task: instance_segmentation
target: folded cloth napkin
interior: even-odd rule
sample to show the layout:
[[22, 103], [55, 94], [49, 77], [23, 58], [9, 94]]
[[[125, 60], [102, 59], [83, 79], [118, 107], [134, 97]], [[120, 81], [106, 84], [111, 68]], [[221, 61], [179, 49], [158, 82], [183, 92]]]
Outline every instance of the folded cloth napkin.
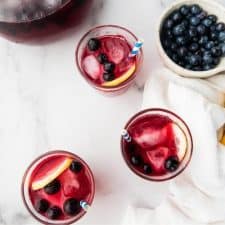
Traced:
[[223, 108], [225, 101], [225, 75], [216, 78], [212, 78], [208, 80], [194, 79], [180, 77], [167, 69], [161, 69], [151, 75], [145, 87], [143, 102], [143, 109], [147, 108], [160, 107], [170, 110], [181, 116], [187, 122], [192, 134], [194, 147], [191, 162], [184, 172], [174, 179], [169, 184], [169, 192], [166, 199], [160, 205], [153, 209], [142, 207], [128, 206], [122, 225], [128, 225], [198, 225], [214, 225], [225, 224], [225, 165], [225, 146], [219, 143], [218, 138], [218, 130], [224, 126], [225, 122], [225, 109]]

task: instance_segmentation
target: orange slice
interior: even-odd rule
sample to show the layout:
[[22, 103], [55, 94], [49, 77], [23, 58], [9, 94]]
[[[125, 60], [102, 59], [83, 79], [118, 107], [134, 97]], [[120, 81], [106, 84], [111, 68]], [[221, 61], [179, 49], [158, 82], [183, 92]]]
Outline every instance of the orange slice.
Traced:
[[114, 87], [122, 83], [128, 79], [134, 72], [136, 68], [136, 66], [137, 65], [133, 64], [128, 71], [127, 71], [119, 77], [117, 79], [103, 83], [102, 86], [107, 87]]
[[73, 160], [70, 158], [61, 157], [57, 157], [57, 158], [51, 160], [39, 168], [37, 173], [34, 178], [32, 184], [32, 190], [34, 190], [35, 191], [43, 188], [50, 183], [65, 171], [71, 164]]

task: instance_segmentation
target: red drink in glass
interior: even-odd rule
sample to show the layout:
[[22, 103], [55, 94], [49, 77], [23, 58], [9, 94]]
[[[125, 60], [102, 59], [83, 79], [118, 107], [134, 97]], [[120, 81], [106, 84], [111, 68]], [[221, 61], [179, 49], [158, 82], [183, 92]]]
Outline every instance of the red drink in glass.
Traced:
[[94, 184], [94, 179], [91, 171], [87, 164], [79, 157], [71, 153], [63, 151], [53, 151], [39, 157], [29, 166], [24, 176], [22, 186], [22, 195], [25, 205], [31, 214], [33, 216], [39, 221], [45, 224], [55, 225], [56, 224], [65, 225], [73, 223], [82, 217], [86, 212], [86, 210], [92, 203], [94, 196], [95, 189]]
[[79, 70], [81, 74], [91, 86], [103, 93], [107, 94], [111, 94], [120, 93], [127, 89], [133, 82], [136, 76], [142, 61], [142, 49], [137, 55], [132, 57], [130, 54], [135, 42], [137, 42], [136, 36], [126, 29], [118, 26], [112, 25], [107, 25], [94, 28], [85, 34], [79, 43], [76, 52], [76, 62]]
[[46, 37], [58, 34], [66, 29], [73, 27], [81, 23], [82, 19], [86, 16], [89, 9], [93, 0], [49, 0], [41, 0], [43, 1], [35, 0], [5, 0], [0, 5], [0, 32], [2, 36], [13, 41], [28, 42], [34, 42], [46, 39]]
[[130, 169], [138, 175], [146, 179], [154, 181], [162, 181], [170, 179], [178, 175], [185, 169], [189, 162], [192, 154], [192, 138], [189, 129], [183, 120], [172, 112], [162, 109], [148, 109], [140, 112], [130, 119], [128, 123], [126, 124], [125, 129], [128, 133], [131, 139], [127, 141], [123, 138], [121, 140], [122, 153], [125, 160]]

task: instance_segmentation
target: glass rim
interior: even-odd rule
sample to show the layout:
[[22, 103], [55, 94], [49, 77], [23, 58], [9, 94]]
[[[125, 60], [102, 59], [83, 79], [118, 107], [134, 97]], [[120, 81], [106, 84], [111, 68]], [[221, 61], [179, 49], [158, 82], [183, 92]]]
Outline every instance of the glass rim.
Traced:
[[[141, 63], [136, 63], [136, 68], [132, 75], [126, 80], [120, 84], [117, 85], [113, 87], [105, 87], [96, 84], [86, 77], [79, 63], [79, 51], [82, 44], [86, 37], [91, 33], [97, 29], [99, 29], [110, 28], [110, 27], [122, 30], [130, 34], [135, 40], [136, 41], [138, 41], [138, 37], [132, 32], [128, 29], [124, 27], [118, 25], [110, 24], [104, 24], [106, 25], [101, 25], [93, 27], [90, 29], [83, 35], [82, 36], [75, 48], [75, 59], [76, 65], [81, 76], [92, 86], [96, 89], [101, 91], [105, 91], [107, 92], [119, 90], [124, 88], [128, 84], [136, 78], [136, 74], [139, 69], [140, 65], [139, 64]], [[143, 57], [143, 50], [141, 47], [140, 51], [139, 56], [140, 54], [140, 61]]]
[[126, 124], [125, 123], [124, 129], [127, 129], [129, 126], [135, 119], [143, 114], [150, 112], [159, 111], [169, 114], [175, 117], [180, 121], [181, 121], [187, 130], [187, 134], [185, 131], [185, 137], [188, 133], [190, 140], [190, 144], [189, 142], [190, 148], [190, 152], [189, 157], [187, 161], [183, 167], [178, 171], [176, 173], [176, 171], [168, 177], [159, 179], [160, 176], [155, 176], [157, 179], [154, 178], [154, 176], [147, 175], [143, 174], [144, 173], [139, 172], [133, 168], [129, 162], [128, 163], [127, 157], [124, 151], [124, 140], [122, 136], [121, 135], [120, 144], [121, 152], [124, 160], [129, 169], [135, 174], [137, 175], [137, 176], [149, 181], [160, 182], [167, 181], [172, 179], [176, 177], [184, 171], [190, 162], [192, 157], [193, 151], [193, 140], [191, 132], [186, 122], [179, 116], [175, 113], [169, 110], [162, 108], [149, 108], [142, 110], [137, 113], [130, 118]]
[[74, 217], [74, 219], [71, 218], [71, 220], [67, 222], [66, 220], [65, 222], [62, 220], [53, 220], [46, 218], [50, 221], [44, 221], [34, 214], [30, 208], [27, 202], [24, 191], [25, 189], [24, 187], [27, 176], [29, 172], [33, 165], [39, 161], [43, 160], [46, 156], [50, 156], [58, 153], [59, 154], [66, 154], [71, 155], [80, 160], [85, 167], [87, 169], [91, 179], [91, 189], [90, 202], [88, 203], [92, 204], [94, 199], [95, 193], [95, 181], [93, 173], [89, 166], [82, 158], [75, 154], [69, 151], [63, 150], [52, 150], [43, 154], [42, 154], [36, 158], [30, 163], [25, 172], [22, 179], [21, 188], [21, 193], [24, 205], [32, 217], [38, 221], [44, 224], [49, 225], [69, 225], [77, 221], [83, 217], [87, 212], [83, 210], [82, 212], [77, 215], [79, 216]]

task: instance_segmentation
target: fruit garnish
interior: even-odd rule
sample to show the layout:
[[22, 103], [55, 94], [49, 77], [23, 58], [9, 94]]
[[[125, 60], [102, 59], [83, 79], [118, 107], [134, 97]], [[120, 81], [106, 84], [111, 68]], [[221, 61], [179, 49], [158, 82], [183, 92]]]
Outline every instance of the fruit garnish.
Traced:
[[90, 51], [95, 51], [99, 49], [101, 45], [101, 43], [98, 39], [94, 38], [93, 38], [89, 40], [88, 43], [88, 47]]
[[137, 166], [141, 165], [142, 161], [142, 158], [138, 155], [136, 156], [131, 156], [131, 160], [130, 158], [132, 164], [135, 166]]
[[106, 82], [113, 81], [115, 79], [115, 75], [113, 73], [105, 72], [104, 71], [103, 76], [104, 81], [108, 81]]
[[44, 199], [41, 199], [37, 201], [35, 205], [35, 209], [39, 212], [42, 213], [44, 213], [48, 210], [49, 206], [49, 202], [48, 201]]
[[179, 165], [179, 159], [177, 157], [173, 156], [169, 157], [165, 162], [165, 166], [164, 164], [166, 170], [171, 171], [169, 172], [173, 172], [178, 169]]
[[81, 163], [77, 161], [73, 161], [70, 166], [70, 170], [74, 172], [75, 173], [79, 173], [82, 169], [83, 167]]
[[50, 183], [44, 187], [45, 194], [46, 193], [50, 195], [56, 194], [60, 189], [61, 186], [60, 181], [55, 179], [56, 180], [54, 180]]
[[50, 219], [55, 220], [59, 218], [61, 216], [62, 212], [60, 208], [56, 206], [54, 206], [50, 208], [47, 210], [47, 217]]
[[177, 155], [180, 161], [183, 159], [186, 153], [187, 149], [187, 140], [184, 132], [177, 124], [173, 123], [172, 126], [173, 131], [174, 135], [175, 142], [177, 150]]
[[109, 73], [112, 73], [115, 69], [115, 64], [112, 62], [108, 62], [104, 63], [104, 70]]
[[32, 190], [34, 190], [35, 191], [43, 188], [49, 184], [53, 181], [68, 168], [69, 168], [73, 160], [70, 158], [60, 157], [56, 157], [56, 158], [51, 160], [47, 163], [41, 167], [39, 169], [37, 175], [36, 173], [32, 182]]
[[152, 173], [152, 169], [150, 165], [146, 164], [144, 164], [143, 169], [145, 174], [151, 174]]
[[63, 209], [66, 214], [71, 216], [75, 215], [79, 213], [81, 209], [80, 202], [77, 200], [73, 198], [69, 198], [71, 199], [68, 199], [64, 202]]
[[134, 72], [136, 68], [136, 66], [137, 65], [133, 64], [128, 71], [127, 71], [119, 77], [116, 79], [115, 80], [103, 83], [102, 86], [107, 87], [113, 87], [118, 85], [122, 83], [128, 79]]

